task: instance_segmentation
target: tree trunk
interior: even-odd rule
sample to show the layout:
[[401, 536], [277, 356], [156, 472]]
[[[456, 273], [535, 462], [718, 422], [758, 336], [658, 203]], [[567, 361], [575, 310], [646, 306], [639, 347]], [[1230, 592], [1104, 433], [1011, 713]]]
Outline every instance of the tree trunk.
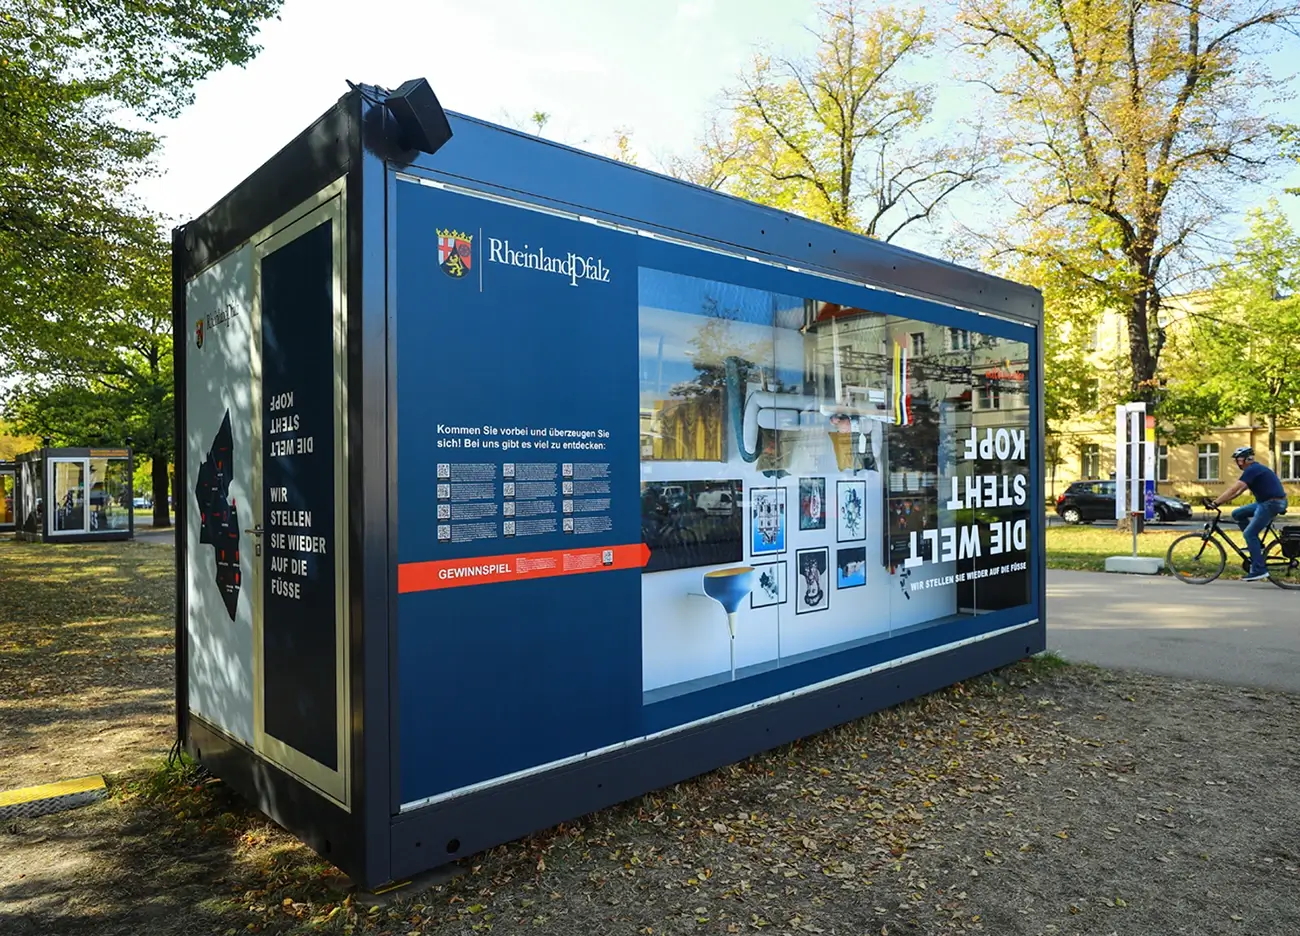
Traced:
[[1154, 382], [1157, 360], [1151, 351], [1150, 332], [1148, 323], [1149, 297], [1144, 291], [1134, 296], [1128, 323], [1132, 400], [1146, 402], [1148, 415], [1154, 415], [1155, 393]]
[[1277, 417], [1275, 413], [1268, 414], [1268, 442], [1270, 462], [1270, 466], [1274, 471], [1278, 471], [1279, 467], [1279, 461], [1277, 449]]
[[152, 473], [153, 510], [154, 516], [153, 525], [157, 528], [168, 528], [171, 524], [169, 501], [169, 475], [167, 454], [159, 453], [152, 456]]

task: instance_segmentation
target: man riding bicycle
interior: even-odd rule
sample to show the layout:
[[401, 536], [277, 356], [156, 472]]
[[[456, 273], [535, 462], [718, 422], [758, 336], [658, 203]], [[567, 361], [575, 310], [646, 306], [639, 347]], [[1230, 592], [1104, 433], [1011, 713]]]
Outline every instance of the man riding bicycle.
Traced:
[[1278, 476], [1266, 466], [1255, 461], [1253, 449], [1244, 445], [1234, 450], [1232, 457], [1242, 475], [1221, 496], [1207, 503], [1216, 508], [1231, 501], [1248, 489], [1255, 497], [1255, 503], [1247, 504], [1234, 509], [1230, 515], [1242, 530], [1251, 561], [1251, 568], [1244, 580], [1248, 582], [1267, 580], [1269, 576], [1266, 570], [1260, 534], [1277, 516], [1286, 512], [1288, 507], [1286, 492]]

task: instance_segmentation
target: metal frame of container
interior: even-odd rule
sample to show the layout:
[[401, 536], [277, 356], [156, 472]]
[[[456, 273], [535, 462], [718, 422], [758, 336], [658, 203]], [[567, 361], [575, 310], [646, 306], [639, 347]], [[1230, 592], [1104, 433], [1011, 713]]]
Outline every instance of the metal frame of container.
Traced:
[[[954, 683], [1045, 649], [1045, 590], [1042, 510], [1031, 511], [1032, 616], [1014, 628], [917, 654], [777, 700], [522, 776], [404, 811], [397, 776], [397, 630], [396, 509], [391, 500], [396, 442], [393, 309], [387, 255], [394, 233], [388, 207], [399, 174], [640, 232], [674, 242], [941, 304], [971, 321], [1005, 320], [1034, 329], [1029, 365], [1033, 398], [1029, 505], [1043, 503], [1042, 300], [1031, 288], [465, 116], [448, 113], [454, 138], [433, 156], [403, 149], [393, 142], [395, 123], [378, 89], [358, 85], [209, 210], [172, 233], [177, 459], [176, 729], [187, 750], [256, 805], [366, 887], [377, 887]], [[187, 308], [187, 283], [332, 188], [340, 203], [346, 314], [342, 439], [346, 558], [342, 580], [342, 744], [349, 772], [342, 800], [284, 768], [193, 711], [190, 663], [188, 541], [192, 495], [187, 486], [187, 352], [195, 311]]]

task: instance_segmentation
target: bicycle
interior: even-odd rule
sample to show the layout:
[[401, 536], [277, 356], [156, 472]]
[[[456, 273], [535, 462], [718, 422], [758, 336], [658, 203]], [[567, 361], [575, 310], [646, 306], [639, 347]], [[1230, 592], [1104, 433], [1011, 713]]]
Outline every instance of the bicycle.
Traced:
[[[1219, 578], [1226, 566], [1225, 542], [1240, 558], [1244, 572], [1249, 573], [1250, 557], [1246, 548], [1237, 544], [1220, 525], [1223, 511], [1207, 498], [1203, 505], [1215, 514], [1199, 533], [1188, 533], [1174, 540], [1167, 551], [1166, 564], [1175, 577], [1187, 584], [1206, 584]], [[1271, 522], [1260, 539], [1264, 550], [1266, 571], [1272, 583], [1284, 589], [1300, 589], [1300, 526], [1284, 527], [1281, 535]]]

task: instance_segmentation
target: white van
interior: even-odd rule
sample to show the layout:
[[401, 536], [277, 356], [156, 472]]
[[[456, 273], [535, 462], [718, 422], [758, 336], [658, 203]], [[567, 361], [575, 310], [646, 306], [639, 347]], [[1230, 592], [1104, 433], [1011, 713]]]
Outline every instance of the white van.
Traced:
[[709, 515], [716, 516], [731, 516], [735, 509], [733, 494], [728, 491], [707, 491], [697, 495], [695, 508]]

